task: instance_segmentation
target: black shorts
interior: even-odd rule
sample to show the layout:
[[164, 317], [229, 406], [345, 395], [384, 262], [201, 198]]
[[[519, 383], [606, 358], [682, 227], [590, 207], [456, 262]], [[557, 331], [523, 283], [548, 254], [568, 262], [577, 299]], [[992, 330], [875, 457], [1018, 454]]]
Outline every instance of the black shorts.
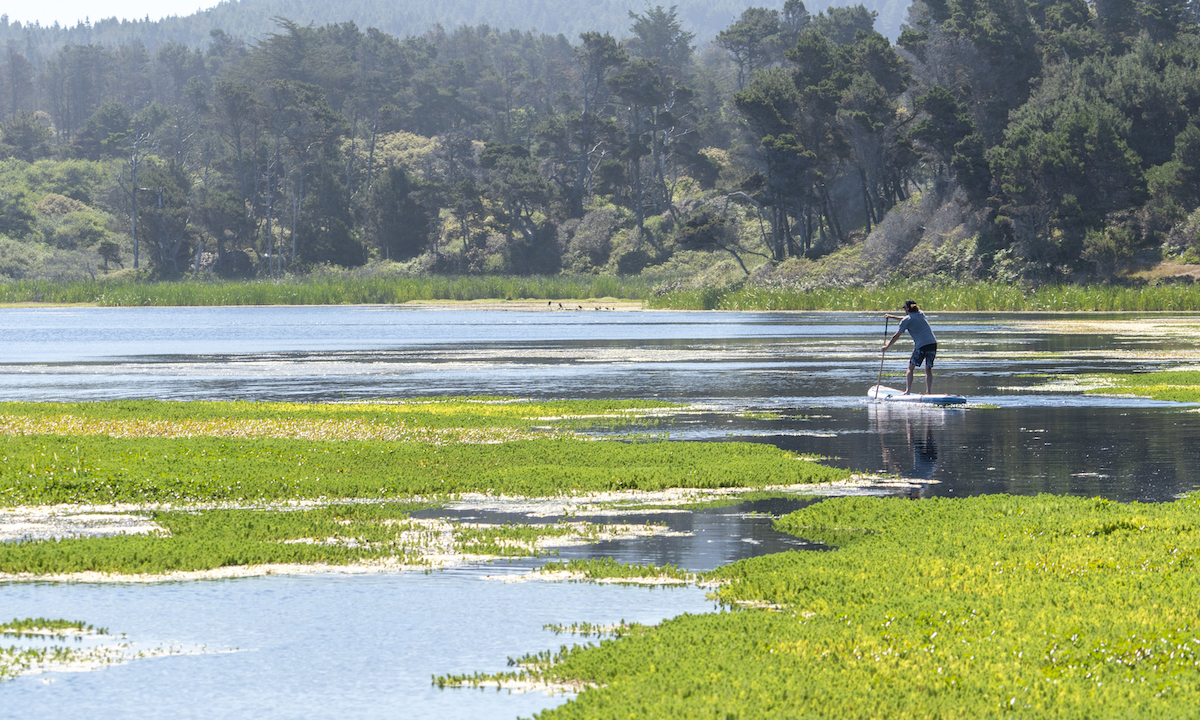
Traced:
[[910, 358], [910, 364], [915, 367], [919, 367], [927, 360], [931, 366], [935, 359], [937, 350], [937, 344], [933, 343], [914, 350]]

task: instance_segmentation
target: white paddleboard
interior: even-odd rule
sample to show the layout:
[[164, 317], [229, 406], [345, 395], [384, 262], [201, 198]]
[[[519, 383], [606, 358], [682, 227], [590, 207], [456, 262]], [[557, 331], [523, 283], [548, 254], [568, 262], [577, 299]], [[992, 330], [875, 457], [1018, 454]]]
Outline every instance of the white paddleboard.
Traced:
[[950, 405], [965, 404], [967, 401], [965, 397], [955, 395], [937, 394], [905, 394], [901, 390], [879, 385], [868, 390], [867, 397], [878, 402], [927, 404], [940, 405]]

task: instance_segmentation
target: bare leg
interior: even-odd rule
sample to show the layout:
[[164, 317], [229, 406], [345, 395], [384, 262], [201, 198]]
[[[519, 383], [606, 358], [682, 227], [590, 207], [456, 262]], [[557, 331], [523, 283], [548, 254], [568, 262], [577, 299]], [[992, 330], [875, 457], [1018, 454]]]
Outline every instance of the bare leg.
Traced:
[[906, 389], [904, 394], [910, 394], [913, 381], [915, 366], [910, 362], [907, 369], [906, 378]]
[[926, 377], [926, 394], [932, 394], [933, 378], [933, 369], [932, 367], [933, 363], [932, 359], [927, 359], [925, 371]]

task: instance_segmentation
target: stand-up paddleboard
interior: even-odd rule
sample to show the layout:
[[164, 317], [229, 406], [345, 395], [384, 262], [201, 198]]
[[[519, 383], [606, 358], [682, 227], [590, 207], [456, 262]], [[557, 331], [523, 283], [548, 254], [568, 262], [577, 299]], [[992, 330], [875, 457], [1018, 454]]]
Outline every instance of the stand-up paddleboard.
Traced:
[[965, 404], [967, 401], [965, 397], [955, 395], [939, 394], [905, 394], [900, 390], [880, 385], [877, 385], [868, 390], [867, 397], [877, 402], [946, 405], [952, 405]]

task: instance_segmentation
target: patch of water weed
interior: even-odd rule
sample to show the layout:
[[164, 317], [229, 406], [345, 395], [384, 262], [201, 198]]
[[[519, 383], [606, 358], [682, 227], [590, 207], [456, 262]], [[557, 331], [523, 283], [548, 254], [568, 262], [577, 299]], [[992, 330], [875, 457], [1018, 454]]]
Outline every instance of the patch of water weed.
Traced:
[[641, 423], [656, 425], [688, 407], [655, 401], [625, 400], [531, 401], [514, 398], [486, 397], [456, 397], [452, 398], [423, 398], [389, 402], [309, 403], [228, 401], [170, 401], [142, 400], [63, 403], [0, 402], [0, 432], [7, 434], [104, 434], [116, 437], [263, 437], [323, 439], [355, 439], [472, 441], [469, 437], [457, 437], [454, 432], [492, 430], [547, 430], [567, 431], [575, 428], [624, 427]]
[[568, 634], [586, 638], [591, 637], [601, 638], [606, 637], [618, 638], [630, 635], [644, 634], [647, 630], [653, 627], [638, 623], [627, 623], [623, 618], [619, 623], [602, 625], [586, 622], [574, 623], [566, 625], [552, 623], [544, 625], [543, 629], [550, 630], [557, 635]]
[[154, 536], [137, 535], [0, 543], [0, 573], [46, 575], [85, 572], [136, 574], [210, 570], [221, 567], [287, 563], [317, 563], [340, 564], [387, 557], [408, 564], [420, 564], [422, 555], [440, 539], [441, 532], [422, 523], [407, 520], [410, 512], [428, 505], [387, 503], [338, 505], [288, 511], [266, 511], [243, 509], [196, 511], [164, 511], [149, 513], [162, 532]]
[[25, 673], [38, 666], [51, 665], [65, 665], [80, 661], [84, 655], [81, 651], [72, 648], [57, 646], [35, 648], [14, 646], [6, 647], [0, 645], [0, 680], [10, 679]]
[[[817, 501], [825, 496], [784, 493], [772, 490], [767, 491], [749, 491], [715, 497], [709, 496], [692, 499], [684, 499], [668, 504], [640, 504], [636, 505], [612, 503], [594, 505], [593, 509], [602, 509], [606, 507], [623, 511], [683, 510], [692, 511], [732, 507], [747, 503], [768, 500], [781, 500], [800, 503]], [[805, 457], [805, 459], [819, 462], [820, 458]]]
[[553, 682], [546, 679], [543, 672], [567, 656], [571, 648], [563, 644], [557, 652], [547, 650], [528, 654], [515, 658], [510, 656], [507, 661], [509, 667], [517, 669], [493, 673], [479, 672], [468, 674], [432, 675], [432, 684], [440, 689], [453, 688], [475, 688], [480, 689], [494, 687], [499, 691], [503, 689], [518, 690], [536, 689], [550, 691], [572, 691], [581, 689], [588, 684], [572, 682]]
[[999, 495], [959, 499], [835, 498], [803, 508], [776, 522], [778, 527], [804, 538], [839, 539], [842, 547], [826, 553], [792, 551], [740, 561], [703, 575], [724, 583], [716, 593], [728, 611], [676, 617], [643, 634], [569, 650], [537, 675], [548, 680], [597, 685], [571, 702], [538, 716], [550, 719], [603, 716], [792, 718], [955, 717], [1190, 717], [1200, 705], [1200, 624], [1197, 619], [1200, 494], [1165, 504], [1124, 504], [1098, 499], [1050, 496], [1018, 497]]
[[79, 637], [85, 635], [108, 635], [108, 630], [104, 628], [96, 628], [81, 621], [74, 621], [59, 619], [40, 618], [14, 618], [11, 622], [0, 623], [0, 636], [19, 638], [29, 636], [52, 636], [58, 638], [64, 638], [69, 635]]
[[581, 523], [546, 525], [509, 524], [497, 526], [457, 525], [454, 531], [455, 542], [464, 553], [510, 557], [539, 556], [543, 551], [543, 543], [548, 540], [570, 538], [588, 539], [603, 531], [603, 526], [594, 526]]
[[[39, 667], [59, 667], [86, 662], [103, 663], [111, 654], [110, 649], [89, 648], [85, 649], [53, 645], [35, 647], [14, 645], [0, 646], [0, 680], [9, 679]], [[80, 643], [86, 638], [102, 637], [109, 635], [107, 629], [94, 627], [81, 621], [41, 618], [14, 618], [11, 622], [0, 623], [0, 637], [26, 641], [33, 639], [61, 642], [70, 638]]]
[[662, 566], [650, 564], [625, 564], [608, 557], [601, 558], [575, 559], [564, 562], [548, 562], [541, 566], [536, 572], [548, 574], [555, 573], [569, 573], [582, 579], [591, 580], [621, 580], [666, 579], [684, 582], [693, 582], [698, 578], [697, 574], [671, 565]]
[[442, 445], [410, 442], [330, 441], [248, 438], [113, 438], [108, 436], [0, 435], [0, 505], [74, 503], [174, 503], [279, 501], [312, 498], [363, 498], [444, 497], [466, 492], [529, 496], [552, 496], [570, 492], [746, 487], [827, 482], [847, 477], [848, 472], [819, 465], [771, 446], [747, 443], [651, 442], [589, 441], [564, 438], [521, 440], [499, 444]]
[[1200, 401], [1200, 370], [1176, 370], [1129, 374], [1107, 374], [1083, 378], [1084, 381], [1093, 381], [1104, 386], [1086, 390], [1090, 394], [1128, 394], [1163, 401], [1196, 403]]
[[409, 513], [429, 505], [401, 503], [359, 503], [286, 510], [226, 509], [195, 511], [161, 511], [148, 513], [159, 531], [151, 534], [0, 543], [0, 573], [45, 576], [90, 572], [129, 575], [150, 575], [177, 572], [203, 572], [221, 568], [289, 564], [317, 564], [340, 565], [377, 561], [408, 567], [430, 565], [434, 557], [525, 557], [541, 555], [556, 545], [590, 542], [613, 536], [655, 534], [656, 527], [582, 523], [485, 525], [453, 523], [447, 520], [410, 518]]

